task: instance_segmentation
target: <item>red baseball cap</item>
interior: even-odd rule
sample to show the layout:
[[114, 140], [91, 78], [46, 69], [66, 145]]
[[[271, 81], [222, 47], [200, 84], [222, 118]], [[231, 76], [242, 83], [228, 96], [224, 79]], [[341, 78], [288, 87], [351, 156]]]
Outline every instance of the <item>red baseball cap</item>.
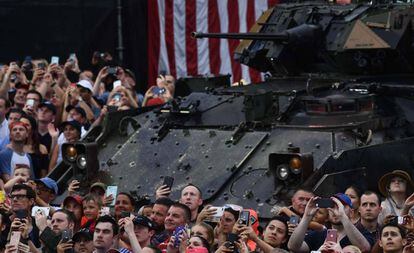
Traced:
[[72, 200], [74, 201], [81, 206], [82, 206], [82, 197], [79, 195], [69, 195], [71, 196], [67, 196], [63, 201], [63, 206], [65, 206], [66, 205], [68, 201]]

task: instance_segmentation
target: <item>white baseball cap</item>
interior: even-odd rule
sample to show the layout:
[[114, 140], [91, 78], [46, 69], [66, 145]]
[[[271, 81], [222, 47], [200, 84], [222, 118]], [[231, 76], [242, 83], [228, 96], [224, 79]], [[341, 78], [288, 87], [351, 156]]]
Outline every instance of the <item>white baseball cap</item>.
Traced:
[[80, 80], [77, 84], [77, 86], [80, 86], [84, 88], [89, 89], [92, 93], [93, 89], [91, 82], [87, 80]]

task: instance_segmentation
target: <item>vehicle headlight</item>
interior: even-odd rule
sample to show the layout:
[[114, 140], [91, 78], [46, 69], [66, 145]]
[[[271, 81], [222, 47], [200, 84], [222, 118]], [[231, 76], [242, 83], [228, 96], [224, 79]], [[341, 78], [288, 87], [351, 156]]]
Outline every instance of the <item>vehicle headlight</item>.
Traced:
[[65, 150], [65, 154], [64, 154], [67, 160], [71, 162], [74, 162], [76, 160], [77, 156], [77, 151], [75, 147], [73, 146], [68, 146]]
[[77, 160], [77, 164], [80, 169], [85, 169], [87, 165], [87, 160], [85, 156], [84, 155], [80, 155]]
[[289, 170], [286, 164], [282, 164], [277, 167], [277, 177], [281, 180], [286, 180], [288, 178], [289, 174]]
[[294, 157], [290, 160], [289, 165], [290, 170], [291, 168], [292, 173], [296, 174], [300, 174], [302, 171], [302, 162], [298, 157]]

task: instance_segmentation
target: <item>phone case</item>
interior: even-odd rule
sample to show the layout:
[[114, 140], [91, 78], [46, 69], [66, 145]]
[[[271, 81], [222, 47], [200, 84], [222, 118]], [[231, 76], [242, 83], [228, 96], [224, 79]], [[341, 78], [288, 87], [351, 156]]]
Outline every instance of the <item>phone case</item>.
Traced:
[[10, 243], [11, 245], [15, 245], [17, 246], [19, 244], [21, 236], [21, 232], [19, 231], [13, 231], [11, 232]]
[[113, 200], [111, 204], [111, 206], [114, 206], [115, 204], [117, 193], [117, 191], [118, 187], [116, 186], [108, 186], [106, 192], [106, 196], [108, 196], [112, 194], [113, 198]]

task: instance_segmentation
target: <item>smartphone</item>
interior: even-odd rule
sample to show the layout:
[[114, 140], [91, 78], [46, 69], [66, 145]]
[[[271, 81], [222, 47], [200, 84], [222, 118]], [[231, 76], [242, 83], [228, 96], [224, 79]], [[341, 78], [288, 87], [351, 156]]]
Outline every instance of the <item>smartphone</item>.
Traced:
[[126, 218], [131, 216], [131, 213], [126, 211], [121, 211], [120, 217], [122, 218]]
[[71, 53], [69, 57], [70, 62], [71, 61], [75, 61], [76, 59], [76, 54], [75, 53]]
[[51, 64], [59, 64], [59, 57], [55, 56], [52, 56], [51, 59]]
[[108, 74], [111, 75], [116, 75], [117, 73], [117, 67], [109, 67], [107, 71]]
[[35, 217], [36, 213], [40, 212], [44, 214], [45, 216], [49, 216], [50, 211], [50, 207], [44, 207], [38, 206], [34, 206], [32, 209], [31, 216], [34, 217]]
[[160, 89], [158, 94], [164, 94], [166, 91], [166, 89], [164, 88], [162, 88]]
[[213, 206], [209, 208], [211, 209], [215, 209], [216, 213], [214, 214], [210, 220], [206, 220], [208, 221], [216, 223], [218, 223], [223, 215], [225, 208], [223, 207], [219, 207]]
[[228, 241], [234, 245], [234, 243], [238, 241], [239, 239], [239, 235], [234, 233], [228, 233], [227, 236], [227, 241]]
[[108, 207], [102, 207], [100, 212], [100, 216], [110, 215], [110, 208]]
[[162, 94], [160, 93], [161, 89], [157, 86], [153, 86], [152, 91], [153, 93], [159, 95], [157, 94]]
[[70, 241], [72, 238], [72, 231], [69, 229], [64, 229], [63, 231], [62, 229], [61, 238], [62, 242], [65, 242], [63, 243]]
[[21, 236], [21, 232], [19, 231], [12, 231], [11, 234], [10, 241], [10, 245], [15, 245], [17, 247], [20, 241]]
[[335, 229], [329, 229], [328, 228], [327, 233], [326, 241], [337, 242], [337, 230]]
[[113, 200], [111, 204], [109, 205], [114, 206], [115, 204], [117, 194], [118, 188], [117, 186], [108, 186], [106, 190], [106, 196], [112, 195], [113, 196]]
[[42, 70], [46, 69], [46, 64], [43, 62], [39, 62], [37, 65], [37, 67], [40, 69], [44, 69]]
[[113, 95], [113, 99], [117, 102], [119, 102], [121, 98], [121, 94], [120, 93], [116, 93]]
[[408, 217], [399, 216], [398, 215], [397, 220], [398, 225], [406, 225], [408, 222]]
[[182, 231], [185, 231], [185, 227], [183, 226], [180, 226], [176, 227], [176, 228], [173, 233], [173, 236], [175, 236], [176, 240], [175, 239], [174, 246], [174, 247], [178, 248], [180, 244], [180, 241], [176, 239], [184, 232]]
[[290, 225], [291, 224], [294, 224], [295, 225], [299, 223], [299, 217], [294, 215], [292, 215], [289, 220]]
[[164, 180], [163, 185], [168, 185], [166, 186], [170, 189], [172, 189], [173, 184], [174, 180], [174, 178], [169, 176], [164, 176]]
[[113, 82], [113, 88], [115, 89], [117, 87], [122, 86], [122, 82], [119, 80], [117, 80]]
[[246, 210], [244, 210], [240, 212], [238, 223], [241, 225], [245, 225], [248, 226], [249, 224], [250, 216], [250, 212]]
[[27, 210], [23, 209], [20, 209], [15, 211], [16, 218], [23, 219], [27, 218], [28, 216]]
[[33, 107], [34, 106], [35, 100], [33, 99], [27, 99], [26, 104], [28, 107]]
[[107, 109], [109, 113], [117, 112], [118, 110], [118, 106], [107, 106]]
[[319, 198], [321, 199], [317, 199], [315, 202], [316, 207], [323, 208], [333, 208], [335, 205], [334, 201], [332, 199], [328, 198]]

